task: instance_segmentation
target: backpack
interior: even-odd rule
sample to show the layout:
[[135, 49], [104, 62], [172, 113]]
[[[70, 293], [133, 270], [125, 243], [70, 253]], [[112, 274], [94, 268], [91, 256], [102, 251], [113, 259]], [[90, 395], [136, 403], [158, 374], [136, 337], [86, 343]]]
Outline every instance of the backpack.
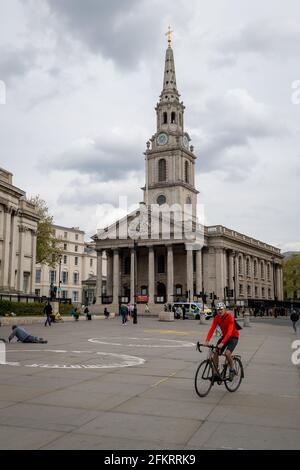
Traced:
[[242, 330], [243, 329], [239, 323], [235, 320], [234, 319], [234, 324], [236, 329], [238, 330]]

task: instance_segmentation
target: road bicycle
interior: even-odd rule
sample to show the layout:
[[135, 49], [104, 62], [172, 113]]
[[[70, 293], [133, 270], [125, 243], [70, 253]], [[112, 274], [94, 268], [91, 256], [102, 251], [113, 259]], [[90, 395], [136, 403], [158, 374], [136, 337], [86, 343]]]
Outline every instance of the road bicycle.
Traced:
[[215, 352], [219, 353], [219, 348], [213, 345], [207, 345], [197, 342], [197, 349], [200, 353], [202, 352], [201, 347], [207, 347], [209, 350], [207, 359], [201, 362], [197, 369], [194, 382], [196, 393], [201, 397], [207, 396], [215, 382], [220, 386], [223, 382], [228, 392], [235, 392], [239, 387], [244, 377], [244, 369], [240, 356], [236, 355], [232, 355], [235, 373], [231, 381], [229, 375], [229, 367], [226, 358], [223, 354], [220, 356], [225, 358], [225, 360], [219, 371], [216, 366], [213, 359]]

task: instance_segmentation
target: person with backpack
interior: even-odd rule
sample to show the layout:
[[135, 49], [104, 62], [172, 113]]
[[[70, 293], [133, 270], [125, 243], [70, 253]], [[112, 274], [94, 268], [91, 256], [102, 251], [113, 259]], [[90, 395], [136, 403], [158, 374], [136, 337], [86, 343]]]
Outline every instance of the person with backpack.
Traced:
[[221, 304], [217, 304], [217, 313], [214, 319], [205, 341], [205, 344], [208, 345], [211, 338], [217, 326], [219, 326], [222, 332], [222, 337], [217, 341], [218, 350], [214, 355], [214, 363], [218, 371], [219, 363], [219, 354], [225, 353], [226, 358], [229, 365], [229, 380], [232, 381], [236, 373], [233, 366], [232, 353], [236, 347], [238, 343], [239, 338], [239, 334], [238, 329], [242, 329], [235, 320], [231, 313], [225, 309], [225, 305]]

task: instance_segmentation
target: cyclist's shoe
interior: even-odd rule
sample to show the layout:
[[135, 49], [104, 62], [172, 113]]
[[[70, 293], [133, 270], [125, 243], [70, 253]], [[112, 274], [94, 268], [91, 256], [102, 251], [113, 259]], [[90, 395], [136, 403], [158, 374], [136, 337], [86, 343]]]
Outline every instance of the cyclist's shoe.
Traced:
[[236, 375], [237, 375], [235, 370], [234, 369], [229, 371], [229, 375], [228, 379], [231, 383], [232, 382], [235, 376]]

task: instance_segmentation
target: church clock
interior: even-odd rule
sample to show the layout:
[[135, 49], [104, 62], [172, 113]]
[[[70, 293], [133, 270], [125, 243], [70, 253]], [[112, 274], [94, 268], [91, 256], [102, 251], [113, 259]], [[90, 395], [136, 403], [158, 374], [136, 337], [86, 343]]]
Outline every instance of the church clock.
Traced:
[[168, 140], [168, 137], [166, 133], [160, 133], [157, 138], [157, 144], [159, 145], [163, 145], [167, 144]]

